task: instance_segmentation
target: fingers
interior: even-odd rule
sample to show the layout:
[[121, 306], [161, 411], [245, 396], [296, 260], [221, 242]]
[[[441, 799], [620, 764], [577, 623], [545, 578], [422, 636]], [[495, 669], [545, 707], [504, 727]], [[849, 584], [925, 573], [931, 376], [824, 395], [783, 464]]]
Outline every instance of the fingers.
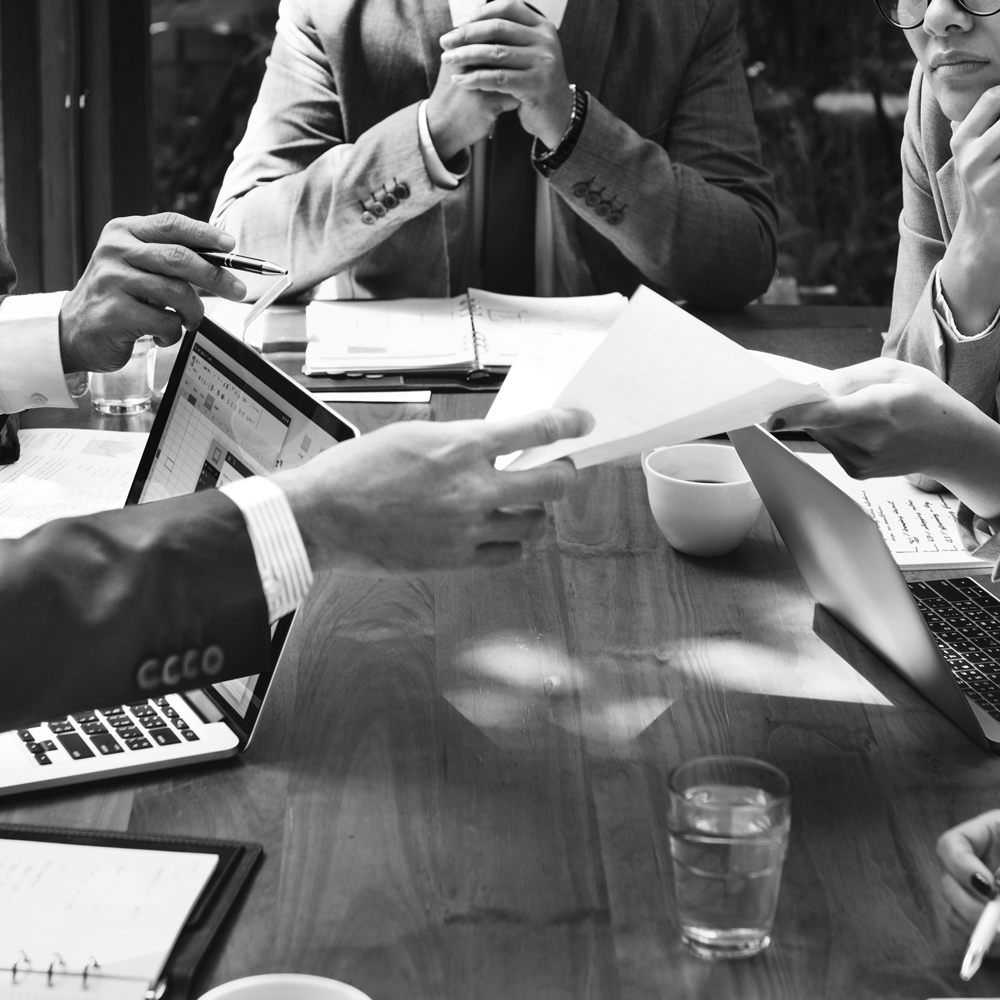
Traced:
[[472, 23], [478, 22], [493, 18], [533, 26], [543, 23], [547, 20], [538, 9], [521, 0], [493, 0], [484, 5], [474, 14], [458, 23], [455, 28], [461, 28]]
[[980, 136], [996, 123], [1000, 114], [1000, 87], [992, 87], [983, 93], [964, 120], [954, 131], [953, 136], [954, 140], [959, 143]]
[[[533, 65], [533, 56], [528, 48], [497, 43], [464, 45], [444, 52], [441, 58], [442, 63], [457, 67], [527, 69]], [[452, 76], [462, 76], [460, 68]]]
[[495, 456], [553, 442], [565, 438], [574, 438], [586, 435], [593, 429], [594, 423], [593, 417], [585, 411], [577, 410], [549, 409], [480, 425], [481, 440], [489, 457]]
[[536, 34], [528, 27], [509, 20], [492, 19], [468, 22], [441, 36], [440, 43], [444, 52], [441, 59], [467, 48], [482, 47], [487, 48], [493, 45], [522, 47], [531, 45], [537, 38]]
[[194, 249], [232, 251], [235, 247], [235, 239], [229, 233], [203, 222], [185, 217], [176, 213], [169, 212], [148, 216], [139, 216], [124, 220], [135, 237], [143, 242], [149, 243], [176, 244]]
[[[141, 303], [159, 307], [163, 310], [170, 309], [175, 313], [171, 327], [181, 325], [176, 322], [178, 314], [185, 329], [196, 329], [204, 314], [204, 304], [189, 283], [180, 279], [147, 272], [130, 271], [126, 273], [122, 280], [122, 289]], [[162, 313], [169, 317], [171, 313]]]
[[941, 885], [943, 895], [958, 917], [971, 929], [975, 924], [985, 905], [985, 901], [971, 896], [948, 872], [942, 876]]
[[[225, 298], [238, 301], [246, 295], [246, 287], [243, 282], [223, 268], [208, 263], [187, 247], [176, 243], [140, 243], [129, 246], [122, 255], [125, 262], [138, 271], [174, 278], [203, 288]], [[177, 307], [172, 301], [171, 306]]]
[[774, 414], [767, 427], [772, 430], [792, 430], [833, 428], [843, 426], [844, 420], [842, 400], [834, 399], [788, 407]]
[[575, 482], [578, 472], [570, 459], [563, 459], [538, 468], [521, 472], [498, 472], [500, 495], [498, 506], [503, 507], [523, 504], [552, 502], [563, 498]]
[[547, 516], [544, 506], [528, 506], [520, 509], [495, 510], [488, 515], [485, 523], [484, 534], [492, 542], [521, 542], [537, 540], [544, 534], [547, 524]]
[[983, 859], [988, 857], [1000, 832], [1000, 810], [992, 810], [974, 817], [948, 830], [939, 837], [937, 844], [937, 854], [948, 872], [964, 886], [971, 885], [972, 876], [978, 874], [992, 886], [994, 882], [994, 874]]

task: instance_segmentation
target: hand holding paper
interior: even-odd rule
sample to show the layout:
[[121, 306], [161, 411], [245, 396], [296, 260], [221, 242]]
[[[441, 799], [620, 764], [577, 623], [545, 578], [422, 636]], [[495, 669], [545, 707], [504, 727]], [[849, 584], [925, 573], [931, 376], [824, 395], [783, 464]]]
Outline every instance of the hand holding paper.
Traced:
[[641, 286], [609, 331], [561, 341], [556, 350], [529, 348], [513, 365], [487, 419], [500, 419], [552, 406], [585, 409], [595, 416], [595, 428], [585, 437], [526, 450], [505, 466], [511, 470], [528, 469], [568, 455], [579, 469], [640, 452], [646, 448], [677, 443], [766, 421], [778, 408], [830, 398], [827, 392], [798, 373], [788, 374], [719, 333], [648, 288]]

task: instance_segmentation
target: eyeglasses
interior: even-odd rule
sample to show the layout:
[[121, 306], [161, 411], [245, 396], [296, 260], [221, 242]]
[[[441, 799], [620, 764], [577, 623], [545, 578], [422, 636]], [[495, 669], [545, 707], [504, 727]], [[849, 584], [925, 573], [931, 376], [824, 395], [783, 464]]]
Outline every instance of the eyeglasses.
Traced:
[[[930, 0], [874, 0], [882, 16], [895, 26], [905, 29], [918, 28], [923, 22]], [[979, 17], [985, 17], [1000, 13], [1000, 0], [953, 0], [957, 5], [970, 14]]]

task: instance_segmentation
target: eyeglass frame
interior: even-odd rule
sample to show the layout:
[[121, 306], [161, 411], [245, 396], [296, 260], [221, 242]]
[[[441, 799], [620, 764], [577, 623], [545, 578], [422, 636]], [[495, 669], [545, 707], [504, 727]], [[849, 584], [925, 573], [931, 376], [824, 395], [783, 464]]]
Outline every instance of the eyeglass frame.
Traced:
[[[912, 30], [921, 27], [926, 17], [922, 17], [920, 21], [912, 25], [902, 25], [893, 20], [886, 12], [883, 6], [883, 0], [874, 0], [876, 6], [879, 12], [887, 22], [902, 30]], [[997, 0], [998, 4], [997, 10], [988, 12], [979, 12], [971, 10], [963, 0], [954, 0], [955, 3], [963, 10], [973, 16], [978, 17], [985, 17], [994, 16], [1000, 12], [1000, 0]], [[925, 0], [925, 15], [926, 13], [926, 6], [929, 6], [932, 0]]]

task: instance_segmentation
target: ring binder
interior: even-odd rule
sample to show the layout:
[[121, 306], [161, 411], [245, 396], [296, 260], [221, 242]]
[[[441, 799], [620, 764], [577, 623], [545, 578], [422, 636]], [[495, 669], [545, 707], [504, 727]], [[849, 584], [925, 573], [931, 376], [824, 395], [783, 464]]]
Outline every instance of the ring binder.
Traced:
[[52, 962], [49, 964], [47, 976], [47, 985], [52, 986], [55, 967], [57, 964], [61, 966], [62, 970], [66, 968], [66, 964], [59, 953], [54, 954]]
[[[51, 994], [55, 1000], [186, 1000], [198, 967], [223, 922], [227, 919], [263, 853], [259, 845], [228, 841], [156, 836], [137, 836], [107, 831], [69, 830], [0, 824], [0, 893], [7, 903], [0, 911], [0, 998], [14, 1000]], [[128, 953], [122, 952], [122, 927], [115, 922], [127, 910], [128, 937], [139, 933]], [[91, 891], [103, 876], [109, 880], [108, 911], [100, 911], [101, 893]], [[118, 956], [102, 955], [101, 943], [113, 940]], [[165, 893], [149, 894], [152, 885], [169, 886]], [[18, 949], [18, 935], [26, 932], [23, 949]], [[114, 902], [128, 900], [125, 911]], [[73, 913], [77, 899], [83, 908]]]
[[[24, 979], [32, 970], [32, 965], [31, 961], [25, 952], [21, 949], [17, 959], [13, 962], [11, 970], [12, 974], [12, 983], [16, 985]], [[22, 965], [26, 966], [21, 980], [18, 980], [18, 973]]]

